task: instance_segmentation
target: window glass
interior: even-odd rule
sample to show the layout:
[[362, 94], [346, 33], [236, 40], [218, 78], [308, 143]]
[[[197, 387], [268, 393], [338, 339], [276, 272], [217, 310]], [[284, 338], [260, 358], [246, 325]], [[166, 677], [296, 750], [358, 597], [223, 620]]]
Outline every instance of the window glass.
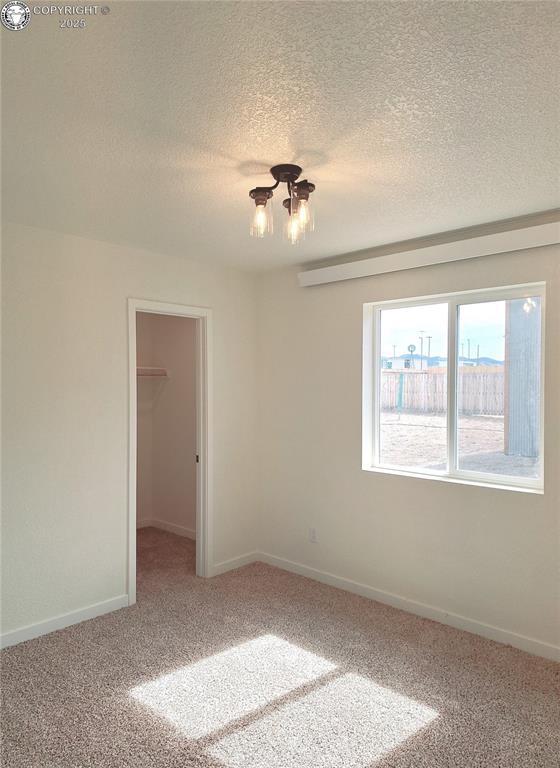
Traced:
[[381, 465], [426, 470], [445, 471], [447, 467], [447, 341], [448, 307], [446, 303], [389, 309], [382, 309], [380, 313], [380, 349], [378, 353], [379, 381], [379, 460]]
[[459, 305], [458, 310], [457, 393], [457, 456], [459, 469], [493, 474], [533, 478], [540, 475], [541, 303], [540, 297]]

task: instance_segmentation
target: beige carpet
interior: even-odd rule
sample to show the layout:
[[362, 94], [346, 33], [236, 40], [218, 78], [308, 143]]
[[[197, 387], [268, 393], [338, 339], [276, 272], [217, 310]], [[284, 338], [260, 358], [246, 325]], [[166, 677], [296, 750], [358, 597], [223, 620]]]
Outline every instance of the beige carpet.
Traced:
[[154, 529], [144, 529], [139, 536], [139, 599], [135, 606], [2, 651], [3, 765], [7, 768], [119, 768], [187, 768], [424, 768], [557, 768], [560, 761], [560, 666], [506, 647], [261, 564], [251, 565], [208, 581], [194, 577], [194, 543]]

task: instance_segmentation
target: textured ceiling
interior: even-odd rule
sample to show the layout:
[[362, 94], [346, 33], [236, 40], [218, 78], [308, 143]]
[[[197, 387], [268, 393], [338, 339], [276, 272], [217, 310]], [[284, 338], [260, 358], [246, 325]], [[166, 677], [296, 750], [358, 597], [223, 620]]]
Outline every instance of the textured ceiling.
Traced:
[[[367, 247], [557, 207], [559, 138], [558, 77], [560, 4], [532, 2], [402, 3], [312, 2], [112, 2], [110, 14], [88, 19], [86, 29], [60, 29], [58, 18], [34, 15], [28, 28], [18, 33], [2, 29], [3, 71], [4, 216], [18, 222], [187, 257], [257, 269], [316, 260]], [[271, 239], [256, 241], [247, 236], [251, 211], [248, 189], [269, 182], [266, 169], [278, 162], [298, 162], [315, 184], [316, 231], [303, 245], [289, 246], [278, 229]], [[275, 225], [285, 217], [277, 199]]]

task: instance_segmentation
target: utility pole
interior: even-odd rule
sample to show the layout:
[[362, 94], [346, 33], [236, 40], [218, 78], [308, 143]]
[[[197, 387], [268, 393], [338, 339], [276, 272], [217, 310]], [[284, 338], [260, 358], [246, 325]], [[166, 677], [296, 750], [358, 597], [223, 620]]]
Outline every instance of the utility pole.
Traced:
[[[419, 336], [420, 342], [420, 368], [421, 372], [423, 368], [423, 344], [424, 338], [423, 336]], [[421, 334], [424, 331], [420, 331]]]
[[469, 339], [467, 339], [467, 355], [469, 362], [471, 358], [471, 353], [470, 348], [471, 340]]
[[428, 363], [430, 358], [431, 344], [431, 340], [432, 336], [427, 335], [429, 336], [426, 337], [428, 341], [428, 349], [427, 353], [428, 361]]
[[477, 344], [477, 367], [480, 363], [480, 346], [481, 345]]
[[392, 345], [393, 349], [393, 360], [396, 360], [396, 345]]

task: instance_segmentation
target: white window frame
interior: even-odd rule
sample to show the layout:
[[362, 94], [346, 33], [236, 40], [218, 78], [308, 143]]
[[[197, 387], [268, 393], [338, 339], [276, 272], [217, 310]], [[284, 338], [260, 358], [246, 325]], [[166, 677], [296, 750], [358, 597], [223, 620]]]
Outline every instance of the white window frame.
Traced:
[[[367, 303], [363, 305], [362, 470], [408, 476], [427, 479], [536, 493], [544, 493], [544, 423], [545, 337], [545, 282], [434, 295], [412, 298]], [[458, 309], [460, 305], [525, 298], [539, 296], [541, 301], [540, 449], [539, 456], [539, 478], [526, 478], [465, 470], [457, 468], [457, 400], [456, 381], [458, 350]], [[448, 303], [447, 418], [447, 454], [448, 470], [426, 470], [419, 468], [410, 469], [392, 465], [381, 464], [379, 460], [380, 448], [379, 441], [380, 427], [379, 410], [380, 404], [381, 356], [377, 353], [380, 349], [380, 314], [382, 310], [413, 307], [440, 303]]]

